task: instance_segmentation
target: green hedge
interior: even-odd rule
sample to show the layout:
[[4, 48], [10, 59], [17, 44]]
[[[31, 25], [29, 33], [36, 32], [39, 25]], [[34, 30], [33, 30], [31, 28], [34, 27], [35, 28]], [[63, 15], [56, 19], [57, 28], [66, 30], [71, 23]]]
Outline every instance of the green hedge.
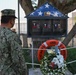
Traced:
[[[68, 53], [66, 62], [67, 60], [67, 63], [75, 60], [76, 60], [76, 48], [72, 48], [74, 49], [68, 49], [67, 51]], [[76, 73], [76, 62], [72, 63], [67, 65], [67, 66], [70, 72], [74, 74]]]
[[[23, 49], [23, 53], [25, 60], [25, 62], [32, 63], [32, 58], [31, 51], [33, 50], [27, 49]], [[33, 67], [32, 66], [31, 64], [28, 64], [27, 67], [29, 68]], [[34, 63], [38, 63], [39, 65], [39, 62], [35, 60], [34, 59]], [[35, 67], [41, 67], [37, 65], [38, 66], [34, 66]]]

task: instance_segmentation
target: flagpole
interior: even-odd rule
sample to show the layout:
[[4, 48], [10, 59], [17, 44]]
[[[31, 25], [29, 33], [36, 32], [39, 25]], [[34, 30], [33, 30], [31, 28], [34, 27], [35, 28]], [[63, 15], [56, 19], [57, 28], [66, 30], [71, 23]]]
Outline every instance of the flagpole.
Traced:
[[18, 33], [20, 39], [20, 9], [19, 4], [19, 0], [18, 1]]

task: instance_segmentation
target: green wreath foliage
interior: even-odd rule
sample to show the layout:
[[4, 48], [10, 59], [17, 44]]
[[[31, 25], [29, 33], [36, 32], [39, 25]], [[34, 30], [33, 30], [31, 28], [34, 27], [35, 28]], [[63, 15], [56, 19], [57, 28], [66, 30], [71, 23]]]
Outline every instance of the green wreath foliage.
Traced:
[[49, 66], [50, 62], [50, 60], [51, 62], [53, 58], [57, 56], [56, 55], [54, 52], [54, 54], [50, 54], [46, 52], [43, 58], [40, 62], [41, 62], [40, 68], [43, 74], [44, 75], [65, 75], [65, 70], [67, 69], [66, 66], [66, 65], [62, 68], [58, 68], [57, 66], [53, 69]]

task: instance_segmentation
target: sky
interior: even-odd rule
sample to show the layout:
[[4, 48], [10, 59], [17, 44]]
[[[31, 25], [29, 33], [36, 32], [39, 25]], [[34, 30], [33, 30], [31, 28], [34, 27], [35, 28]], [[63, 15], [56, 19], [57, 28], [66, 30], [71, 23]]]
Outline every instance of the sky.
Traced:
[[[17, 18], [18, 16], [18, 0], [0, 0], [0, 11], [4, 9], [14, 9], [16, 13]], [[24, 16], [25, 18], [25, 14], [22, 8], [21, 7], [20, 5], [20, 20], [25, 20]]]
[[[18, 18], [18, 0], [0, 0], [0, 11], [4, 9], [12, 9], [16, 10], [16, 15]], [[21, 7], [20, 5], [20, 20], [25, 20], [24, 16], [25, 18], [25, 14], [22, 8]], [[69, 17], [72, 17], [72, 13], [69, 13]]]

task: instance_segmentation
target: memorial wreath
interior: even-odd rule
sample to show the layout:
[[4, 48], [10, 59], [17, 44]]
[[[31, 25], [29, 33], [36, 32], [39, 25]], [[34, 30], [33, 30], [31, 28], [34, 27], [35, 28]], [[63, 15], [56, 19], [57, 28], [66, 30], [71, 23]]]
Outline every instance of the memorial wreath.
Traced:
[[65, 62], [66, 62], [61, 54], [58, 54], [57, 56], [56, 52], [55, 52], [52, 50], [51, 50], [48, 52], [49, 51], [45, 52], [43, 59], [42, 57], [42, 60], [40, 60], [41, 64], [40, 63], [40, 68], [43, 74], [44, 75], [65, 75], [65, 71], [67, 68], [65, 64]]

